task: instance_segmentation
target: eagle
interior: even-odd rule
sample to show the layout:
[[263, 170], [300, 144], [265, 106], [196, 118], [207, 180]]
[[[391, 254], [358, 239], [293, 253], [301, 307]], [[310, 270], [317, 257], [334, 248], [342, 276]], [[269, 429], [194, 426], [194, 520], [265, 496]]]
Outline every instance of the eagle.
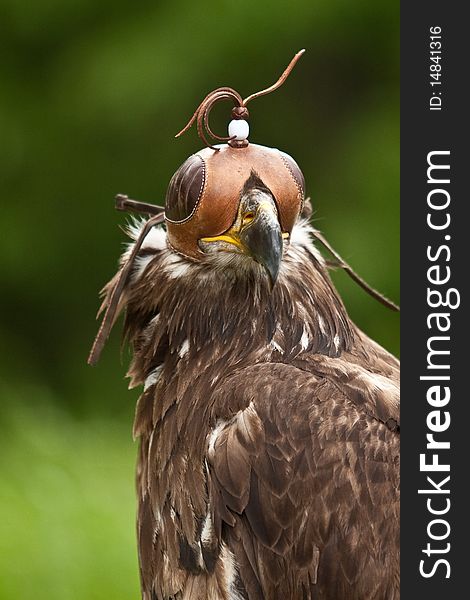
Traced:
[[122, 257], [119, 271], [104, 289], [103, 308], [112, 309], [111, 322], [123, 311], [125, 336], [134, 351], [129, 369], [130, 385], [144, 387], [136, 407], [133, 435], [139, 440], [136, 483], [138, 503], [137, 532], [142, 600], [397, 600], [399, 596], [399, 362], [353, 323], [330, 278], [327, 263], [315, 245], [319, 234], [310, 223], [311, 208], [301, 171], [291, 157], [279, 151], [246, 143], [243, 139], [203, 149], [184, 162], [170, 181], [165, 204], [165, 224], [155, 217], [134, 219], [127, 230], [131, 240]]

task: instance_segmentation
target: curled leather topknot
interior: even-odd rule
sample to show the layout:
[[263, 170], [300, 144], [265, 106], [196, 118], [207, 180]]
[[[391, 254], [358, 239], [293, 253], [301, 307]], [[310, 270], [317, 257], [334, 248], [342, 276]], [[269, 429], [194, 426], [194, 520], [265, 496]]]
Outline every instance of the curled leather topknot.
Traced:
[[191, 128], [194, 122], [196, 122], [198, 135], [205, 144], [215, 150], [219, 149], [213, 145], [207, 140], [207, 135], [217, 142], [225, 142], [236, 147], [242, 147], [246, 146], [248, 142], [241, 144], [237, 142], [236, 136], [220, 136], [212, 131], [209, 124], [209, 117], [212, 107], [219, 101], [230, 99], [235, 102], [235, 106], [232, 110], [232, 119], [245, 120], [249, 118], [249, 113], [246, 105], [254, 99], [272, 92], [279, 88], [285, 81], [299, 59], [306, 50], [303, 49], [297, 52], [287, 67], [279, 78], [274, 84], [243, 99], [237, 91], [230, 87], [221, 87], [214, 90], [206, 96], [196, 110], [191, 118], [183, 129], [174, 136], [179, 137]]

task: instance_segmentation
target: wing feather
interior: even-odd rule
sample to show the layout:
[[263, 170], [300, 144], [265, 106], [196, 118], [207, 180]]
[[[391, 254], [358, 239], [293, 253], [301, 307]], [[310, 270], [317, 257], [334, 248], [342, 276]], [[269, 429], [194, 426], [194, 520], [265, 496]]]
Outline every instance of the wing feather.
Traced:
[[[212, 492], [219, 500], [214, 516], [220, 532], [225, 522], [242, 555], [241, 579], [246, 571], [248, 586], [260, 585], [265, 597], [280, 597], [282, 588], [290, 598], [314, 597], [325, 581], [335, 582], [336, 591], [329, 590], [330, 597], [350, 598], [352, 584], [358, 599], [375, 598], [397, 573], [398, 468], [398, 434], [386, 424], [389, 419], [399, 420], [396, 405], [397, 388], [393, 379], [368, 372], [361, 366], [326, 357], [321, 361], [314, 357], [315, 372], [305, 361], [299, 367], [285, 364], [253, 365], [229, 377], [216, 391], [222, 397], [237, 395], [235, 405], [241, 407], [235, 416], [220, 427], [208, 455], [208, 466]], [[296, 572], [296, 577], [289, 581], [289, 573]], [[371, 388], [371, 379], [381, 385]], [[367, 571], [369, 582], [361, 576]]]

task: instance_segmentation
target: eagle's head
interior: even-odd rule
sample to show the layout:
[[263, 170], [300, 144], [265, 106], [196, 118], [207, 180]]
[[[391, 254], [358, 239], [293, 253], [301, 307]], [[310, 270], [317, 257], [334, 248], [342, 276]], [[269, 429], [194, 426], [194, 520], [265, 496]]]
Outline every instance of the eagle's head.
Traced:
[[128, 339], [137, 344], [131, 376], [137, 383], [154, 363], [154, 355], [186, 356], [187, 346], [193, 352], [208, 345], [214, 350], [224, 347], [229, 333], [237, 339], [236, 352], [253, 353], [268, 351], [290, 356], [306, 350], [337, 356], [352, 344], [353, 327], [328, 275], [324, 260], [313, 244], [312, 229], [302, 215], [309, 204], [304, 197], [304, 177], [292, 157], [277, 150], [251, 144], [243, 148], [235, 148], [225, 145], [216, 150], [208, 147], [188, 158], [171, 179], [165, 201], [165, 227], [153, 226], [158, 217], [135, 222], [128, 231], [133, 241], [121, 258], [121, 269], [104, 289], [105, 298], [102, 306], [106, 313], [90, 354], [89, 363], [95, 364], [118, 313], [126, 311], [125, 331]]
[[291, 233], [304, 201], [304, 178], [298, 166], [291, 157], [275, 149], [250, 144], [242, 148], [234, 148], [228, 145], [220, 146], [215, 150], [207, 148], [188, 158], [177, 171], [170, 182], [166, 198], [165, 211], [169, 245], [173, 250], [195, 262], [202, 262], [219, 271], [243, 273], [247, 271], [263, 273], [272, 288], [277, 280], [283, 255], [283, 247], [288, 244]]
[[260, 178], [253, 172], [243, 186], [234, 223], [227, 231], [219, 235], [202, 237], [198, 241], [198, 245], [213, 268], [225, 270], [229, 269], [241, 271], [246, 270], [259, 271], [267, 277], [271, 288], [275, 283], [278, 276], [283, 253], [284, 240], [288, 243], [289, 233], [282, 231], [277, 207], [273, 195]]
[[[274, 90], [283, 82], [302, 52], [295, 57], [276, 84], [243, 100], [232, 88], [219, 88], [206, 97], [180, 135], [197, 120], [199, 136], [209, 145], [188, 158], [173, 175], [166, 194], [164, 213], [141, 203], [141, 211], [155, 216], [130, 226], [129, 233], [133, 241], [121, 258], [121, 269], [103, 290], [105, 315], [89, 357], [90, 364], [95, 364], [118, 314], [125, 309], [127, 338], [135, 343], [133, 377], [136, 382], [155, 363], [154, 356], [183, 356], [209, 345], [219, 357], [217, 350], [225, 347], [228, 332], [237, 339], [236, 350], [247, 353], [276, 352], [286, 356], [309, 350], [336, 356], [352, 344], [353, 329], [343, 305], [328, 276], [324, 261], [313, 245], [308, 224], [300, 218], [306, 205], [304, 177], [297, 163], [288, 155], [276, 149], [249, 143], [247, 139], [246, 103], [254, 98]], [[208, 124], [209, 111], [216, 101], [227, 98], [236, 100], [229, 129], [229, 138], [215, 137]], [[229, 142], [211, 147], [204, 134], [204, 127], [212, 138]], [[164, 220], [165, 227], [156, 227]], [[130, 206], [140, 204], [130, 200]]]
[[[141, 245], [120, 305], [127, 310], [125, 328], [128, 339], [135, 342], [134, 362], [130, 372], [136, 385], [155, 365], [154, 357], [171, 355], [177, 360], [195, 355], [203, 348], [210, 348], [213, 357], [248, 355], [269, 357], [273, 353], [282, 356], [293, 356], [307, 350], [337, 356], [352, 344], [353, 330], [343, 305], [332, 285], [323, 259], [312, 243], [312, 229], [303, 215], [307, 203], [304, 198], [304, 179], [294, 160], [279, 151], [251, 145], [242, 149], [224, 146], [218, 151], [208, 148], [190, 157], [177, 171], [169, 184], [165, 208], [165, 227], [151, 227]], [[131, 244], [122, 259], [123, 270], [127, 266], [148, 222], [137, 221], [129, 232], [136, 244]], [[112, 282], [108, 288], [111, 295], [116, 283]]]

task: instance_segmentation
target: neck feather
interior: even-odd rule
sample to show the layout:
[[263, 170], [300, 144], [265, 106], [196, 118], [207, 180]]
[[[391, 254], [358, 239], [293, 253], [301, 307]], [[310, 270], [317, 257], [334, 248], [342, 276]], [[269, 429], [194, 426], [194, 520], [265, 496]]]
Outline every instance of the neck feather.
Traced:
[[[193, 263], [176, 254], [166, 245], [164, 229], [155, 229], [144, 244], [125, 295], [126, 318], [125, 334], [134, 347], [134, 359], [129, 373], [135, 385], [142, 383], [148, 374], [168, 359], [173, 363], [183, 360], [196, 359], [202, 353], [207, 357], [210, 353], [217, 361], [223, 356], [227, 363], [237, 364], [245, 358], [286, 361], [304, 352], [319, 353], [333, 357], [351, 349], [354, 342], [355, 330], [329, 277], [322, 258], [312, 244], [309, 225], [299, 223], [294, 229], [289, 246], [285, 252], [278, 280], [271, 291], [261, 267], [248, 258], [245, 263], [239, 263], [241, 257], [227, 258], [223, 268], [213, 262]], [[130, 232], [134, 239], [138, 233], [137, 227]]]

